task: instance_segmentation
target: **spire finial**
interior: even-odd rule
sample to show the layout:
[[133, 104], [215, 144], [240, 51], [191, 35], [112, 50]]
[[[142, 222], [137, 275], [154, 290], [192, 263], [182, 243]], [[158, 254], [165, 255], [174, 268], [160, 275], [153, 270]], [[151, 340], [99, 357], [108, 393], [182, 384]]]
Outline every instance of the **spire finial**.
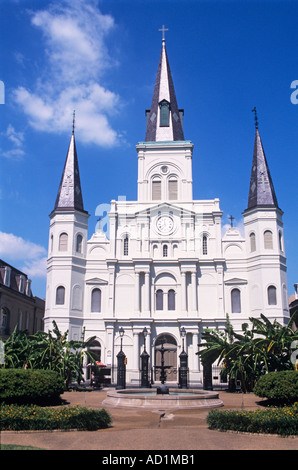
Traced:
[[73, 112], [73, 123], [72, 134], [74, 134], [75, 128], [75, 109]]
[[165, 44], [165, 32], [170, 30], [167, 28], [165, 28], [164, 24], [161, 29], [158, 30], [162, 32], [162, 43]]
[[258, 129], [258, 120], [256, 107], [254, 107], [252, 111], [253, 112], [255, 113], [255, 128]]

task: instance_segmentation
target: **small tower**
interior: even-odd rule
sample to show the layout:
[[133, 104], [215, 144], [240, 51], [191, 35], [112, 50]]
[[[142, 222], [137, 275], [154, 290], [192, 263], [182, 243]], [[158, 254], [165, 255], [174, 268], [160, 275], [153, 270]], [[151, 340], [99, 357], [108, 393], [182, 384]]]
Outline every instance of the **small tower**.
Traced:
[[50, 215], [49, 245], [47, 271], [47, 287], [45, 321], [45, 331], [52, 329], [52, 320], [55, 320], [62, 331], [69, 330], [70, 339], [80, 339], [82, 330], [83, 314], [83, 299], [87, 241], [88, 223], [89, 214], [84, 210], [79, 171], [74, 131], [74, 126], [68, 150], [54, 209]]
[[282, 325], [288, 315], [286, 264], [283, 231], [282, 211], [279, 207], [263, 146], [261, 140], [255, 107], [255, 137], [252, 166], [247, 209], [243, 212], [246, 239], [249, 286], [250, 310], [253, 316], [258, 316], [262, 313], [269, 318], [276, 318]]
[[193, 143], [184, 139], [183, 124], [183, 109], [178, 108], [176, 96], [166, 49], [164, 33], [166, 30], [163, 26], [163, 35], [161, 52], [151, 106], [146, 112], [147, 123], [145, 141], [137, 144], [138, 160], [138, 201], [158, 203], [162, 201], [192, 201], [192, 159]]

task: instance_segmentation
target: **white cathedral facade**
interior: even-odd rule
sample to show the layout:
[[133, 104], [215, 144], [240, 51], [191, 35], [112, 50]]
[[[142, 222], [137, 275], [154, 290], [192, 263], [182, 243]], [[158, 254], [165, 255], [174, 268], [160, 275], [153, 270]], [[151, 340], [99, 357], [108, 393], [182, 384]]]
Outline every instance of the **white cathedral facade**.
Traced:
[[[88, 212], [84, 210], [74, 132], [71, 139], [54, 209], [50, 215], [49, 243], [45, 324], [45, 331], [52, 329], [54, 319], [62, 331], [69, 330], [70, 339], [81, 339], [84, 330], [85, 339], [95, 336], [94, 348], [98, 358], [112, 370], [112, 383], [120, 345], [120, 328], [124, 329], [123, 350], [127, 358], [127, 383], [138, 383], [140, 376], [140, 356], [144, 348], [143, 329], [147, 328], [146, 349], [149, 354], [154, 381], [159, 380], [160, 348], [162, 338], [166, 339], [167, 382], [177, 382], [180, 353], [184, 347], [188, 355], [189, 383], [202, 384], [202, 368], [197, 353], [202, 331], [206, 327], [224, 329], [227, 315], [237, 330], [251, 317], [259, 317], [261, 313], [286, 325], [289, 317], [282, 213], [278, 204], [257, 125], [256, 130], [248, 204], [243, 214], [245, 232], [243, 237], [233, 225], [222, 237], [222, 215], [219, 199], [205, 200], [194, 200], [192, 167], [193, 143], [183, 137], [183, 110], [178, 108], [164, 40], [163, 42], [151, 107], [147, 112], [146, 138], [136, 146], [138, 161], [138, 197], [136, 201], [112, 201], [109, 216], [109, 239], [99, 225], [95, 233], [88, 239]], [[182, 327], [187, 333], [184, 341], [181, 336]]]

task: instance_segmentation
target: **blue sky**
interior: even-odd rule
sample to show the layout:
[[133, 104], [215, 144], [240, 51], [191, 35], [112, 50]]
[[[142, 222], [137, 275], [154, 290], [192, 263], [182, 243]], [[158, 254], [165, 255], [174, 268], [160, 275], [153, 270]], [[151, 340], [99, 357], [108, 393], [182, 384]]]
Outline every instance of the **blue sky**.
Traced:
[[285, 245], [287, 258], [289, 295], [293, 292], [293, 283], [298, 282], [297, 263], [297, 172], [298, 106], [293, 82], [298, 79], [297, 61], [298, 39], [298, 2], [279, 1], [121, 0], [52, 0], [1, 0], [0, 9], [1, 46], [0, 51], [0, 79], [5, 85], [5, 104], [0, 105], [0, 257], [26, 272], [33, 279], [32, 288], [35, 295], [45, 297], [45, 260], [47, 255], [49, 215], [53, 209], [72, 130], [72, 113], [76, 108], [76, 139], [85, 209], [90, 213], [89, 236], [93, 234], [96, 224], [95, 207], [124, 195], [129, 201], [137, 198], [137, 157], [135, 145], [145, 139], [145, 109], [150, 108], [161, 45], [161, 34], [158, 30], [164, 24], [169, 30], [166, 35], [166, 44], [179, 107], [185, 109], [184, 124], [185, 138], [194, 142], [193, 173], [195, 199], [220, 198], [220, 206], [223, 211], [223, 225], [228, 224], [228, 217], [231, 213], [240, 227], [247, 203], [254, 139], [254, 117], [251, 111], [255, 105], [258, 111], [260, 132], [280, 207], [284, 211]]

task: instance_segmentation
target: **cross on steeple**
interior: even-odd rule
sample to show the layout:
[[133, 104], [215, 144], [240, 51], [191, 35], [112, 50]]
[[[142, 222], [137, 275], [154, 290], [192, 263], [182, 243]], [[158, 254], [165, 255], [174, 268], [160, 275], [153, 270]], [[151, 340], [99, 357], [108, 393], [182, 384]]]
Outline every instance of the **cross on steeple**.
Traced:
[[233, 220], [235, 219], [231, 214], [228, 218], [230, 221], [231, 227], [233, 227]]
[[258, 128], [258, 120], [256, 107], [254, 107], [252, 111], [253, 112], [255, 113], [255, 126], [257, 130]]
[[75, 128], [75, 109], [73, 112], [73, 123], [72, 134], [74, 134]]
[[162, 32], [162, 42], [165, 43], [165, 32], [170, 30], [167, 28], [165, 28], [164, 24], [161, 29], [158, 30]]

